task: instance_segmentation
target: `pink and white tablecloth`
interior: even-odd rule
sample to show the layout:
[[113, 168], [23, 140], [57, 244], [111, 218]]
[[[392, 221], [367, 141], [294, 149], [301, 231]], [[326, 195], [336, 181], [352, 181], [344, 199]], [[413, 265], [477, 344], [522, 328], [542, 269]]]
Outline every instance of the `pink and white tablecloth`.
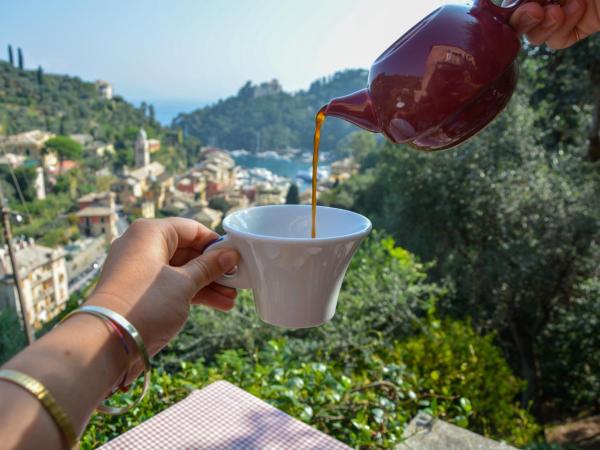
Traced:
[[101, 447], [102, 450], [143, 450], [168, 449], [245, 450], [266, 449], [270, 450], [293, 449], [348, 450], [348, 446], [282, 412], [230, 383], [219, 381], [191, 394], [185, 399]]

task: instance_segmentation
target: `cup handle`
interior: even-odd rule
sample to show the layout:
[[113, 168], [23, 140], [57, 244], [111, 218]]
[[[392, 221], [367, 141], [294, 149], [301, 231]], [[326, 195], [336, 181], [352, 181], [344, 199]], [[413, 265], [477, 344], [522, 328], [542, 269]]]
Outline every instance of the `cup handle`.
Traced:
[[[226, 274], [217, 280], [215, 282], [227, 287], [242, 289], [248, 289], [252, 287], [247, 269], [242, 258], [232, 273]], [[224, 235], [207, 245], [202, 253], [206, 253], [223, 248], [231, 248], [237, 250], [230, 240], [228, 236]]]

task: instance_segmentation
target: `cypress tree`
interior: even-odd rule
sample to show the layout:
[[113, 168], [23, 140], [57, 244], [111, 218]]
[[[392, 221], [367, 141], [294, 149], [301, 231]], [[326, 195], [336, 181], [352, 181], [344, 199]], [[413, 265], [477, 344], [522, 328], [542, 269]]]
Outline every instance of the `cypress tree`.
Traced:
[[300, 203], [299, 194], [299, 190], [298, 186], [294, 183], [292, 183], [289, 188], [286, 198], [286, 204], [298, 204]]
[[155, 121], [155, 110], [153, 105], [151, 103], [148, 107], [148, 113], [150, 121], [153, 122]]
[[8, 56], [10, 65], [14, 67], [14, 58], [12, 46], [9, 43], [8, 48]]
[[18, 66], [20, 70], [23, 70], [24, 68], [24, 63], [23, 54], [21, 48], [18, 48]]
[[37, 75], [37, 81], [39, 86], [42, 86], [44, 81], [43, 78], [43, 70], [41, 66], [38, 66]]

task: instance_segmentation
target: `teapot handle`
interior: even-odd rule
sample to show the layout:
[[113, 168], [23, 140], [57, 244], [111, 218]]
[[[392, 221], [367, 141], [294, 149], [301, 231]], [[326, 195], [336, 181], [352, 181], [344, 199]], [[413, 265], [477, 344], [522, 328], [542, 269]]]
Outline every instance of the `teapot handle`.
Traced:
[[477, 0], [477, 6], [482, 7], [493, 13], [501, 16], [508, 22], [516, 9], [525, 3], [531, 2], [535, 2], [543, 6], [554, 4], [562, 6], [567, 0], [506, 0], [502, 3], [509, 3], [505, 6], [499, 6], [495, 4], [490, 0]]

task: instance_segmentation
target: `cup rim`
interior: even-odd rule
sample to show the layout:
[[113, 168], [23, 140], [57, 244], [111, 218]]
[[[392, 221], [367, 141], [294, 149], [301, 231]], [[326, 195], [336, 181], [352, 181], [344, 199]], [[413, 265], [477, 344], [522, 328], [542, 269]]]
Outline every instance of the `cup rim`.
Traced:
[[317, 216], [320, 210], [331, 210], [340, 211], [346, 214], [357, 217], [364, 221], [365, 227], [359, 231], [339, 236], [310, 238], [312, 237], [289, 237], [267, 236], [253, 233], [232, 228], [228, 222], [236, 215], [250, 210], [283, 208], [295, 208], [310, 209], [312, 205], [292, 205], [284, 204], [282, 205], [273, 205], [257, 206], [240, 210], [228, 215], [223, 221], [223, 228], [228, 235], [238, 236], [256, 241], [275, 242], [295, 244], [318, 243], [332, 243], [351, 240], [367, 236], [372, 230], [372, 223], [368, 218], [358, 213], [348, 210], [317, 205]]

